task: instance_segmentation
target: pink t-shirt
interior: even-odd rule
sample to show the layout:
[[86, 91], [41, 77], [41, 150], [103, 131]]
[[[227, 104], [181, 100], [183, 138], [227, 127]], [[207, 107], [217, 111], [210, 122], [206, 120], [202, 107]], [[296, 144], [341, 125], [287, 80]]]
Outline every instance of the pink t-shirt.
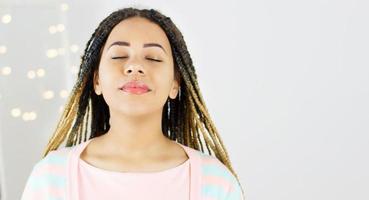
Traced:
[[215, 157], [178, 143], [186, 152], [189, 158], [187, 161], [174, 168], [152, 173], [127, 173], [110, 171], [98, 168], [91, 165], [81, 159], [80, 155], [83, 150], [92, 139], [91, 139], [72, 147], [66, 147], [49, 152], [49, 154], [35, 165], [28, 179], [23, 193], [21, 199], [24, 200], [48, 200], [53, 199], [64, 200], [127, 199], [131, 200], [138, 199], [163, 200], [168, 199], [176, 200], [180, 199], [203, 200], [244, 200], [243, 195], [239, 184], [236, 178], [227, 167]]
[[150, 199], [171, 200], [175, 199], [178, 200], [189, 200], [189, 193], [190, 183], [189, 179], [190, 175], [190, 159], [188, 159], [184, 162], [176, 167], [156, 172], [123, 172], [111, 171], [99, 168], [96, 167], [86, 162], [80, 158], [79, 167], [78, 179], [80, 192], [80, 199], [96, 200], [107, 199], [125, 199], [146, 200]]

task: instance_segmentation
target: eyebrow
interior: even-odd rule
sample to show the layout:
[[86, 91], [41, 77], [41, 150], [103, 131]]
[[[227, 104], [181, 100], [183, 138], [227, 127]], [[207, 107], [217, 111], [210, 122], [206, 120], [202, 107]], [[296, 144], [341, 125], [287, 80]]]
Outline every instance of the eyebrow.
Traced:
[[[143, 48], [152, 47], [158, 47], [162, 49], [166, 54], [167, 52], [165, 50], [160, 44], [156, 43], [145, 43], [143, 46]], [[130, 43], [129, 43], [125, 41], [116, 41], [112, 43], [108, 48], [108, 49], [113, 46], [115, 45], [122, 46], [130, 46]]]

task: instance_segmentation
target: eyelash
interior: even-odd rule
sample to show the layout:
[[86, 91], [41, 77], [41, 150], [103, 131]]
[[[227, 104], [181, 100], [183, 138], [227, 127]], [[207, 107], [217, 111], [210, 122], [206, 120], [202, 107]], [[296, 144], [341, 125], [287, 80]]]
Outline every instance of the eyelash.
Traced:
[[[162, 60], [153, 59], [151, 58], [146, 58], [149, 60], [157, 62], [162, 62]], [[121, 59], [126, 58], [128, 57], [112, 57], [112, 59]]]

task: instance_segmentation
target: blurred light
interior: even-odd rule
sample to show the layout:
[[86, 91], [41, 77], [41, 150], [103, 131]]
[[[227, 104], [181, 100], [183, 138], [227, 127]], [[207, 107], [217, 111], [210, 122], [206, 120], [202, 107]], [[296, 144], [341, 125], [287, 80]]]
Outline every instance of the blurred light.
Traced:
[[29, 113], [30, 120], [35, 120], [37, 117], [37, 113], [32, 111], [32, 112]]
[[36, 74], [33, 70], [29, 70], [31, 71], [28, 71], [27, 76], [29, 79], [34, 79], [36, 75]]
[[1, 69], [1, 74], [4, 75], [9, 75], [11, 72], [12, 71], [10, 67], [8, 66], [6, 66]]
[[21, 110], [18, 108], [13, 108], [11, 111], [11, 115], [14, 117], [19, 117], [21, 114]]
[[62, 11], [66, 11], [69, 10], [69, 5], [66, 3], [62, 3], [60, 7]]
[[3, 15], [2, 17], [2, 21], [5, 25], [6, 24], [10, 23], [12, 18], [11, 15], [7, 14], [5, 15]]
[[43, 93], [43, 98], [46, 99], [52, 99], [54, 96], [54, 92], [50, 90], [46, 91]]
[[75, 53], [76, 52], [77, 52], [79, 48], [78, 45], [71, 45], [70, 48], [71, 51]]
[[23, 113], [22, 118], [24, 121], [29, 121], [30, 119], [29, 114], [30, 113], [27, 112]]
[[64, 24], [58, 24], [56, 28], [59, 32], [61, 32], [65, 30], [65, 28]]
[[37, 71], [37, 76], [39, 77], [43, 77], [45, 74], [45, 70], [41, 68], [40, 67]]
[[51, 26], [49, 26], [49, 31], [52, 35], [53, 34], [57, 32], [57, 27], [53, 25]]
[[59, 55], [64, 55], [65, 53], [65, 48], [60, 48], [57, 50]]
[[58, 55], [58, 51], [55, 49], [48, 49], [46, 53], [47, 57], [49, 58], [53, 58], [57, 56]]
[[68, 91], [66, 90], [61, 90], [59, 94], [61, 98], [66, 98], [68, 95]]
[[0, 54], [5, 54], [7, 51], [7, 47], [3, 45], [1, 46], [0, 47]]
[[62, 104], [59, 108], [59, 112], [62, 112], [64, 108], [64, 106]]
[[35, 120], [37, 116], [38, 115], [34, 112], [24, 112], [22, 116], [22, 118], [24, 121], [28, 121]]

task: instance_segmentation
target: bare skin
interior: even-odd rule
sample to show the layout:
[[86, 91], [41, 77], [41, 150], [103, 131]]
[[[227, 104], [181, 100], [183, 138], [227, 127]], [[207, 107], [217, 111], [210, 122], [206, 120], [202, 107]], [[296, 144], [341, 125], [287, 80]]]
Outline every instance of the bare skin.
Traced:
[[[94, 87], [96, 95], [102, 94], [109, 107], [110, 115], [110, 130], [105, 134], [95, 138], [89, 143], [79, 157], [93, 166], [106, 170], [124, 172], [154, 172], [169, 169], [179, 165], [189, 158], [183, 148], [163, 135], [161, 125], [162, 109], [168, 97], [173, 99], [177, 97], [179, 84], [174, 77], [174, 66], [170, 43], [164, 31], [157, 25], [143, 18], [133, 17], [123, 21], [113, 28], [103, 48], [98, 72], [94, 76]], [[151, 91], [140, 95], [123, 92], [117, 88], [126, 82], [139, 79], [147, 84]], [[111, 45], [117, 41], [125, 41], [130, 45]], [[152, 43], [158, 44], [162, 47], [147, 45]], [[163, 61], [155, 63], [151, 58]], [[120, 59], [112, 59], [115, 57], [125, 57]]]
[[181, 164], [187, 160], [188, 156], [183, 149], [176, 144], [172, 141], [168, 140], [166, 145], [161, 145], [160, 149], [150, 152], [145, 155], [135, 155], [128, 151], [129, 152], [124, 153], [120, 152], [112, 151], [113, 148], [109, 139], [104, 139], [104, 135], [103, 135], [92, 139], [92, 140], [80, 155], [80, 158], [86, 162], [98, 168], [111, 171], [122, 172], [144, 173], [145, 172], [156, 172], [166, 170], [177, 166]]

